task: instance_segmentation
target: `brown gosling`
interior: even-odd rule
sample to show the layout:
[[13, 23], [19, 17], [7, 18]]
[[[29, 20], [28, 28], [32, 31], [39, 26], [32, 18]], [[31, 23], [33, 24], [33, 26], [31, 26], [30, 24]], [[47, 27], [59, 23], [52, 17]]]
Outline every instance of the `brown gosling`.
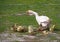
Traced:
[[55, 25], [51, 26], [53, 27], [50, 27], [49, 31], [51, 32], [55, 31], [54, 30]]
[[11, 30], [16, 31], [17, 27], [17, 24], [14, 24], [11, 28]]

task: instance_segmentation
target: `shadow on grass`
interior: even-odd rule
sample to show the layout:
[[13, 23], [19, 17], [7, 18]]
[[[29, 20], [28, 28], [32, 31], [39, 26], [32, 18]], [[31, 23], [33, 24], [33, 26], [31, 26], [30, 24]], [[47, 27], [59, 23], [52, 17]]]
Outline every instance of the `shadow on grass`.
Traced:
[[59, 34], [60, 34], [60, 29], [56, 29], [58, 28], [54, 29], [54, 33], [55, 32]]
[[60, 29], [54, 29], [54, 31], [60, 31]]

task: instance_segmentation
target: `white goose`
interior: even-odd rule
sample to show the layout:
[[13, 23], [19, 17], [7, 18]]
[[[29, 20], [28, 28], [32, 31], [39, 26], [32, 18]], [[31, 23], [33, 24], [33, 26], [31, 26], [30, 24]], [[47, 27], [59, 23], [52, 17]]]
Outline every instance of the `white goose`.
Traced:
[[47, 26], [50, 22], [50, 18], [46, 16], [41, 15], [43, 16], [39, 16], [37, 12], [30, 10], [27, 11], [28, 15], [35, 15], [36, 20], [40, 27], [41, 24], [43, 28], [44, 27], [49, 27]]

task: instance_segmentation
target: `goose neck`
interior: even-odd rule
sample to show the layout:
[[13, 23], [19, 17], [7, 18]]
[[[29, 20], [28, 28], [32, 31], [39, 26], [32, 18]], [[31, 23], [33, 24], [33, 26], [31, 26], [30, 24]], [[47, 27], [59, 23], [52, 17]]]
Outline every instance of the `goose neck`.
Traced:
[[39, 13], [33, 12], [35, 16], [38, 16], [38, 14]]

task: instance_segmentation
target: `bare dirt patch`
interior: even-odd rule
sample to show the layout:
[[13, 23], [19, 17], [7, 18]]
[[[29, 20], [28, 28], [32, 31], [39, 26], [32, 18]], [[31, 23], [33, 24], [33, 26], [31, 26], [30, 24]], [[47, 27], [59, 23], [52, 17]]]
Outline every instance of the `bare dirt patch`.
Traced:
[[6, 31], [1, 33], [0, 34], [0, 42], [60, 42], [60, 34], [54, 33], [53, 33], [46, 35], [39, 34], [33, 35], [29, 35], [25, 34], [21, 35], [20, 33], [8, 31]]

